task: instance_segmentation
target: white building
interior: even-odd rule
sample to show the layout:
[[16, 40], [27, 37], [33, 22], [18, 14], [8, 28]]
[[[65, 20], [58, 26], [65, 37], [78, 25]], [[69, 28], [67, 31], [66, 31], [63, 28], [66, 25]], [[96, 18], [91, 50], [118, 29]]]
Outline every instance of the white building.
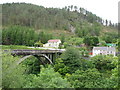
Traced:
[[50, 48], [57, 48], [58, 49], [61, 42], [61, 40], [59, 39], [55, 39], [53, 40], [48, 40], [48, 43], [44, 44], [43, 47]]
[[100, 55], [111, 55], [116, 56], [116, 51], [115, 47], [93, 47], [93, 56]]

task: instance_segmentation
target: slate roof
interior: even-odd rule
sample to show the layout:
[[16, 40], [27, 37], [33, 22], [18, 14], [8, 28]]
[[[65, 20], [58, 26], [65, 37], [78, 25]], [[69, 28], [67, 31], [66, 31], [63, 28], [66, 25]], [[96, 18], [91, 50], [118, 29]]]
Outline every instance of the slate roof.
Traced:
[[112, 51], [116, 51], [115, 47], [93, 47], [93, 50], [99, 50]]

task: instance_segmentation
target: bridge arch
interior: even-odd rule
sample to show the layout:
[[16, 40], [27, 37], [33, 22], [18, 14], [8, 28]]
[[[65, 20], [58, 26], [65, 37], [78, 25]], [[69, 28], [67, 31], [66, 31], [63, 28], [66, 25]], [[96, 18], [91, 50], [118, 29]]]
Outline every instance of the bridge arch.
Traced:
[[[23, 61], [28, 58], [32, 56], [36, 57], [36, 55], [28, 55], [23, 57], [18, 61], [15, 63], [18, 65]], [[51, 63], [49, 64], [53, 64], [52, 60], [46, 55], [44, 54], [40, 54], [38, 56], [40, 57], [44, 57]]]

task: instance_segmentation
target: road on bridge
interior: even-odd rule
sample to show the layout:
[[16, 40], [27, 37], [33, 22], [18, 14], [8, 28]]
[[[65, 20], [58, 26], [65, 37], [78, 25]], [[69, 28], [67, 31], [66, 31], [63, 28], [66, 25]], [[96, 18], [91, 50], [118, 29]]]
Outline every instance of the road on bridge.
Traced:
[[[54, 54], [59, 53], [57, 54], [61, 53], [60, 54], [66, 50], [59, 50], [61, 49], [57, 50], [31, 50], [27, 49], [29, 50], [25, 49], [21, 50], [23, 49], [19, 50], [12, 50], [11, 51], [10, 50], [11, 54], [15, 55], [13, 54], [18, 55], [33, 55], [46, 54]], [[7, 50], [3, 50], [6, 51], [7, 53]]]

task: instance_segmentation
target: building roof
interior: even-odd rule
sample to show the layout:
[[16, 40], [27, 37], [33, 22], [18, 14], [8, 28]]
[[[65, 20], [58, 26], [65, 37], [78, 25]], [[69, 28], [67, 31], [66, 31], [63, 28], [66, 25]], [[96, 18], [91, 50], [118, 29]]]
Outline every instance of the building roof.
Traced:
[[108, 43], [105, 45], [110, 46], [116, 46], [116, 44]]
[[99, 50], [112, 51], [116, 51], [115, 47], [93, 47], [93, 50]]
[[59, 39], [55, 39], [51, 40], [48, 40], [48, 42], [59, 42], [61, 40]]

